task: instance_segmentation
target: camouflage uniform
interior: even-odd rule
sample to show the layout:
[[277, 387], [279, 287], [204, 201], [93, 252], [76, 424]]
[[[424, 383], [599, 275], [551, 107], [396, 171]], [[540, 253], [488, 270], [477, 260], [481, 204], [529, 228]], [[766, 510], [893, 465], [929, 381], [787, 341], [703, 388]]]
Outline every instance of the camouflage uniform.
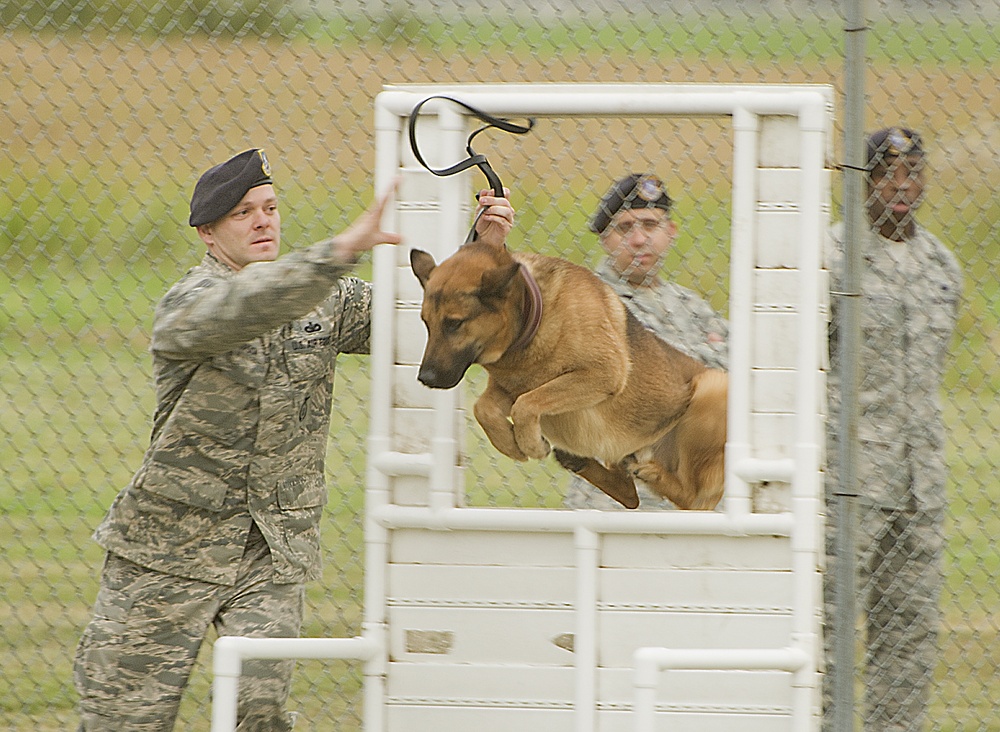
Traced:
[[[694, 292], [671, 282], [662, 281], [651, 287], [636, 287], [620, 276], [607, 259], [595, 270], [596, 274], [612, 288], [641, 323], [664, 341], [711, 367], [726, 369], [728, 360], [728, 323]], [[563, 503], [566, 508], [626, 509], [581, 477], [573, 475]], [[674, 509], [673, 504], [650, 491], [643, 483], [637, 483], [641, 509]], [[709, 342], [708, 335], [713, 333], [721, 336], [722, 342]]]
[[[946, 479], [944, 429], [939, 396], [948, 348], [956, 323], [963, 277], [954, 255], [919, 225], [912, 238], [896, 243], [869, 230], [863, 245], [861, 344], [859, 380], [858, 546], [859, 588], [867, 638], [865, 662], [865, 730], [917, 731], [923, 728], [930, 683], [937, 660], [936, 635], [939, 622], [938, 601], [942, 584], [941, 566]], [[839, 345], [834, 312], [830, 342], [829, 408], [826, 497], [832, 513], [839, 457]], [[834, 514], [827, 527], [826, 616], [834, 618], [835, 535]], [[834, 292], [839, 292], [843, 250], [843, 225], [835, 226], [829, 239], [829, 260]], [[827, 681], [832, 678], [832, 633], [827, 631]], [[830, 728], [830, 684], [825, 686], [828, 715], [824, 724]]]
[[[319, 523], [327, 499], [324, 472], [336, 354], [368, 352], [370, 331], [370, 285], [345, 274], [350, 268], [338, 260], [329, 241], [269, 262], [251, 265], [237, 273], [209, 255], [168, 291], [156, 310], [152, 340], [157, 405], [149, 449], [131, 482], [117, 497], [94, 537], [109, 552], [94, 613], [77, 651], [76, 677], [82, 708], [81, 730], [171, 730], [180, 696], [208, 626], [213, 623], [220, 634], [284, 637], [299, 635], [305, 581], [320, 577]], [[240, 730], [282, 730], [291, 728], [283, 709], [292, 667], [290, 662], [250, 662], [241, 681]]]

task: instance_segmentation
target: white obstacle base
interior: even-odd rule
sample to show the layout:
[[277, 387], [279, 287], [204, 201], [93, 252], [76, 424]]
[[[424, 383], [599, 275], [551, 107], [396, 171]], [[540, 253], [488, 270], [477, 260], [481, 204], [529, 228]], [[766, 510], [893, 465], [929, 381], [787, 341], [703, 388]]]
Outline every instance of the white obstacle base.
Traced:
[[[442, 260], [463, 239], [469, 222], [469, 186], [462, 176], [435, 180], [415, 163], [405, 141], [405, 121], [415, 104], [431, 94], [452, 94], [494, 115], [571, 117], [724, 115], [732, 118], [734, 140], [729, 432], [725, 503], [718, 513], [661, 513], [462, 508], [461, 420], [456, 391], [426, 391], [414, 378], [423, 346], [423, 327], [417, 315], [421, 293], [408, 267], [406, 247], [376, 249], [372, 357], [372, 392], [366, 525], [365, 607], [362, 639], [219, 639], [212, 732], [233, 729], [240, 659], [254, 657], [356, 658], [365, 665], [365, 731], [507, 729], [588, 732], [635, 728], [649, 731], [661, 717], [682, 729], [808, 732], [818, 728], [820, 484], [824, 292], [818, 251], [827, 216], [828, 176], [824, 167], [833, 92], [825, 86], [558, 85], [391, 87], [376, 100], [376, 187], [380, 192], [400, 173], [404, 177], [390, 227]], [[452, 104], [431, 101], [424, 109], [441, 162], [462, 159], [469, 120]], [[764, 480], [790, 484], [788, 504], [778, 513], [754, 513], [750, 486]]]

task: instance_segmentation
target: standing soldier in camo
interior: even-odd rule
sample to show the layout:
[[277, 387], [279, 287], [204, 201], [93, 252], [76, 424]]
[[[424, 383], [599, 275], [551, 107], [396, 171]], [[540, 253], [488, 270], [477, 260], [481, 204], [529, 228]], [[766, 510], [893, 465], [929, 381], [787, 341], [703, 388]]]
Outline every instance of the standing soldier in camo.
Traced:
[[[157, 401], [150, 444], [138, 472], [116, 499], [94, 537], [108, 551], [92, 618], [78, 647], [75, 669], [83, 732], [167, 732], [173, 729], [181, 696], [210, 625], [222, 636], [298, 637], [303, 617], [305, 582], [320, 577], [319, 525], [327, 497], [324, 473], [336, 355], [369, 351], [371, 289], [367, 283], [348, 275], [360, 255], [380, 243], [398, 244], [400, 236], [379, 229], [387, 194], [339, 235], [278, 259], [281, 215], [265, 152], [252, 148], [207, 171], [194, 186], [189, 220], [208, 249], [204, 259], [169, 290], [156, 309], [151, 342]], [[291, 729], [292, 718], [285, 710], [293, 665], [290, 661], [257, 661], [244, 664], [238, 707], [239, 730], [276, 732]], [[505, 237], [514, 214], [504, 199], [485, 198], [480, 236]]]
[[[860, 602], [865, 624], [864, 686], [865, 696], [864, 729], [870, 732], [916, 732], [925, 729], [929, 691], [937, 661], [938, 604], [942, 586], [943, 520], [945, 515], [947, 470], [944, 452], [945, 432], [939, 396], [963, 288], [963, 277], [955, 256], [936, 238], [916, 222], [914, 216], [925, 195], [925, 154], [920, 136], [911, 130], [893, 127], [877, 131], [867, 138], [867, 211], [870, 228], [862, 240], [861, 317], [862, 336], [859, 360], [859, 461], [857, 466], [859, 523], [857, 537]], [[841, 488], [837, 475], [839, 455], [840, 363], [837, 298], [833, 295], [830, 346], [827, 500], [830, 507]], [[828, 260], [833, 293], [839, 293], [844, 256], [843, 225], [838, 223], [831, 232]], [[826, 611], [829, 624], [834, 616], [836, 525], [827, 532]], [[832, 635], [828, 626], [824, 729], [832, 729]]]
[[[694, 292], [660, 277], [664, 259], [676, 239], [678, 228], [671, 215], [672, 201], [659, 178], [646, 174], [631, 174], [617, 181], [602, 199], [590, 223], [590, 230], [597, 233], [607, 257], [594, 272], [612, 288], [641, 323], [664, 341], [708, 366], [726, 370], [728, 358], [728, 323]], [[590, 483], [573, 474], [563, 504], [569, 508], [626, 509]], [[637, 481], [641, 509], [671, 509], [673, 504], [657, 495]]]

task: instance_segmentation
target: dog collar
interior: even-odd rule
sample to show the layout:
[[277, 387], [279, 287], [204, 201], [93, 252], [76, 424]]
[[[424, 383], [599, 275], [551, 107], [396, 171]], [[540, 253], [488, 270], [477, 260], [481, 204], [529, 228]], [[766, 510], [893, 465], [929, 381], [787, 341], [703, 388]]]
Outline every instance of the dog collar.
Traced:
[[542, 315], [542, 296], [537, 283], [525, 266], [521, 263], [520, 271], [527, 287], [526, 303], [523, 315], [523, 323], [521, 333], [515, 341], [509, 348], [508, 352], [522, 349], [528, 345], [538, 330]]

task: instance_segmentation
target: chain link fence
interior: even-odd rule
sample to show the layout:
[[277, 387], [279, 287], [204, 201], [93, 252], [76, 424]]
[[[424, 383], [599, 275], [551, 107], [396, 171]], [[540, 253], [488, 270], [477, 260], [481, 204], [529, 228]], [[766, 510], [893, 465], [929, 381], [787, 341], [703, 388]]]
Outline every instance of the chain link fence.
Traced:
[[[0, 338], [2, 399], [0, 509], [0, 727], [33, 732], [75, 728], [72, 655], [94, 599], [103, 554], [89, 535], [139, 462], [148, 438], [153, 401], [148, 346], [152, 311], [162, 292], [201, 257], [201, 246], [186, 224], [190, 188], [203, 169], [253, 145], [267, 148], [283, 204], [284, 238], [292, 247], [323, 238], [351, 221], [372, 198], [373, 98], [387, 82], [746, 82], [829, 83], [842, 95], [844, 21], [837, 3], [810, 1], [503, 0], [473, 6], [445, 0], [156, 1], [0, 0], [0, 173]], [[994, 702], [1000, 695], [1000, 493], [995, 487], [1000, 461], [1000, 329], [1000, 201], [1000, 126], [998, 0], [871, 1], [866, 128], [898, 123], [920, 130], [929, 149], [928, 197], [919, 219], [954, 250], [966, 272], [966, 290], [945, 387], [950, 477], [940, 659], [931, 707], [931, 730], [1000, 730]], [[727, 311], [730, 148], [728, 128], [716, 120], [656, 121], [606, 119], [581, 122], [546, 121], [525, 138], [494, 137], [480, 145], [513, 193], [519, 223], [514, 246], [553, 253], [593, 266], [600, 260], [598, 241], [585, 223], [611, 181], [630, 171], [657, 171], [676, 200], [680, 238], [666, 265], [670, 275]], [[309, 588], [306, 636], [346, 636], [360, 633], [362, 520], [368, 377], [364, 358], [344, 357], [339, 368], [328, 468], [331, 499], [324, 526], [325, 576]], [[566, 476], [551, 464], [533, 475], [502, 459], [469, 427], [470, 504], [559, 507]], [[360, 729], [360, 673], [351, 662], [298, 664], [292, 702], [307, 729]], [[205, 645], [177, 729], [208, 729], [210, 645]]]

